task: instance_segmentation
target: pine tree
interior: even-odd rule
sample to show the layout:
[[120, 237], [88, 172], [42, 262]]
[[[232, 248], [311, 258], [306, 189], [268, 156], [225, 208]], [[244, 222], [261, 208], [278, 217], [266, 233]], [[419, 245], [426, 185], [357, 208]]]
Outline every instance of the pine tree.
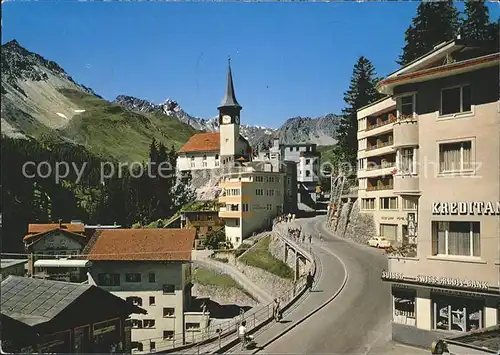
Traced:
[[498, 42], [499, 35], [498, 34], [498, 22], [494, 23], [490, 23], [489, 10], [484, 0], [468, 0], [465, 2], [464, 17], [461, 26], [461, 31], [464, 39], [477, 40], [495, 40]]
[[347, 105], [342, 111], [342, 116], [338, 131], [338, 143], [342, 158], [346, 162], [350, 163], [351, 167], [355, 167], [356, 163], [358, 146], [357, 135], [358, 126], [357, 117], [357, 110], [364, 106], [377, 100], [382, 96], [375, 90], [376, 80], [375, 70], [371, 62], [362, 55], [358, 60], [353, 69], [353, 73], [348, 91], [344, 95], [344, 100]]
[[458, 27], [458, 12], [454, 5], [452, 0], [442, 0], [440, 1], [422, 1], [417, 8], [417, 15], [413, 18], [412, 23], [405, 32], [405, 45], [397, 63], [404, 66], [428, 52], [432, 50], [437, 44], [453, 39], [457, 35]]

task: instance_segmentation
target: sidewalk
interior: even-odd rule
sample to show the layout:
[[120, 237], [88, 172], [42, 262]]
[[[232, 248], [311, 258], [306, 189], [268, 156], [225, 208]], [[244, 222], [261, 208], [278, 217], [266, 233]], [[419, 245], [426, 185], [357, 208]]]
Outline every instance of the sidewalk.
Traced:
[[[309, 315], [325, 302], [329, 300], [338, 290], [341, 286], [344, 280], [344, 275], [339, 273], [332, 275], [327, 278], [322, 277], [323, 272], [329, 273], [327, 271], [342, 268], [337, 260], [333, 258], [319, 246], [313, 246], [313, 253], [317, 255], [317, 259], [322, 259], [317, 261], [317, 271], [316, 280], [318, 280], [314, 286], [312, 292], [307, 292], [289, 309], [284, 314], [281, 323], [273, 323], [254, 334], [255, 341], [259, 347], [265, 346], [283, 333], [293, 329], [305, 317]], [[224, 353], [252, 354], [257, 350], [241, 350], [241, 345], [239, 344]]]
[[398, 355], [402, 354], [409, 355], [429, 355], [431, 350], [427, 350], [420, 348], [413, 347], [391, 341], [385, 343], [371, 349], [366, 355]]

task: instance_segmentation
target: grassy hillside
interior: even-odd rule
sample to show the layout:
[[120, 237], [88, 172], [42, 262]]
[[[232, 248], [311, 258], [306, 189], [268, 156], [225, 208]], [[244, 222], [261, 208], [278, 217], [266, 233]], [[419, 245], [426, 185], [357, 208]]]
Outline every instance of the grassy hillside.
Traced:
[[334, 153], [333, 148], [336, 146], [332, 145], [330, 146], [318, 146], [317, 149], [321, 154], [321, 163], [328, 162], [333, 162], [334, 160]]
[[141, 161], [147, 158], [151, 141], [154, 138], [168, 147], [174, 146], [177, 150], [196, 132], [193, 128], [171, 117], [142, 114], [129, 111], [122, 107], [88, 94], [76, 90], [62, 89], [61, 92], [85, 112], [76, 115], [65, 128], [58, 130], [61, 134], [77, 143], [83, 144], [94, 153], [106, 157], [111, 157], [121, 161]]

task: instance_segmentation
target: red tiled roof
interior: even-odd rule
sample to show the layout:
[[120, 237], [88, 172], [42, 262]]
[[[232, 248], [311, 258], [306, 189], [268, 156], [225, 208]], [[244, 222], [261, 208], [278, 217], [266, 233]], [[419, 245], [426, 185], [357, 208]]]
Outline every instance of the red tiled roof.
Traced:
[[75, 233], [85, 233], [85, 228], [83, 224], [75, 224], [67, 223], [65, 224], [54, 223], [50, 224], [28, 224], [28, 234], [23, 239], [28, 239], [38, 234], [47, 232], [58, 229], [67, 231]]
[[89, 250], [86, 260], [107, 260], [112, 261], [116, 260], [157, 261], [190, 261], [192, 248], [193, 248], [196, 231], [195, 229], [166, 229], [124, 229], [100, 230], [94, 235], [89, 243]]
[[219, 151], [220, 147], [220, 135], [219, 131], [214, 133], [201, 133], [193, 135], [189, 140], [178, 152], [200, 152]]

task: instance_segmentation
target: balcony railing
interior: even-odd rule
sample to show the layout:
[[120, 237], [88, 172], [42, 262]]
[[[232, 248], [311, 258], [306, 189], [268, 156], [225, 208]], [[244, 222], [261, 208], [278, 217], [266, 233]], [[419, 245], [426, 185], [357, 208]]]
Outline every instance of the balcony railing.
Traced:
[[389, 168], [395, 168], [396, 164], [396, 162], [387, 162], [379, 164], [368, 162], [366, 171], [367, 169], [368, 171], [377, 170]]
[[389, 146], [393, 144], [393, 140], [390, 140], [386, 142], [381, 142], [374, 145], [368, 145], [366, 149], [368, 151], [385, 147]]
[[375, 129], [381, 127], [385, 126], [392, 123], [396, 121], [396, 117], [394, 115], [390, 114], [386, 120], [378, 121], [377, 123], [373, 124], [368, 124], [366, 130], [367, 131]]
[[368, 186], [366, 190], [369, 191], [376, 191], [389, 190], [393, 189], [393, 184], [389, 184], [387, 185], [369, 186]]

